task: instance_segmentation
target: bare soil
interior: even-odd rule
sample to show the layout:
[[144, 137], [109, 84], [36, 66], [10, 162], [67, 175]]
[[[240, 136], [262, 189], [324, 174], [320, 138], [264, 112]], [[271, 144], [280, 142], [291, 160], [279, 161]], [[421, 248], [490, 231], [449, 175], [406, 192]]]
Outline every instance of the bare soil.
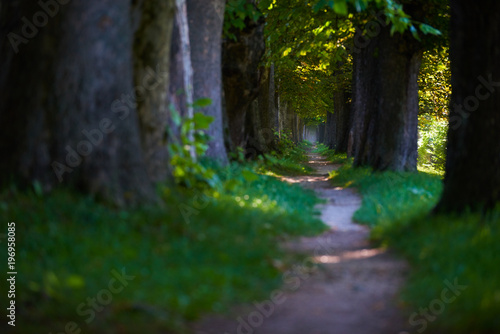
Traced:
[[325, 199], [326, 203], [318, 206], [323, 220], [331, 229], [320, 236], [295, 240], [284, 245], [290, 252], [306, 253], [308, 257], [306, 261], [297, 265], [293, 272], [285, 273], [283, 277], [283, 287], [265, 301], [236, 307], [227, 315], [208, 315], [193, 325], [193, 332], [197, 334], [372, 334], [400, 334], [409, 333], [409, 324], [397, 299], [398, 291], [404, 282], [408, 267], [406, 263], [387, 250], [372, 246], [369, 241], [369, 228], [352, 222], [352, 215], [361, 206], [361, 199], [354, 189], [333, 187], [328, 180], [328, 172], [339, 167], [325, 161], [323, 157], [311, 153], [309, 163], [315, 170], [314, 175], [289, 177], [282, 178], [288, 182], [297, 183], [306, 188], [314, 189], [320, 197]]

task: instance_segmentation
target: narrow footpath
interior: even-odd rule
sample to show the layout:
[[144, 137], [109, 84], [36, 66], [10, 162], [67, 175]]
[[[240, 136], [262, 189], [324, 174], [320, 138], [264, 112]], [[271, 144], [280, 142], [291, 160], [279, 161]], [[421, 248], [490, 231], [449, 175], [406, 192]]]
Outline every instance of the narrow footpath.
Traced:
[[397, 258], [384, 249], [374, 247], [368, 242], [369, 228], [352, 222], [352, 216], [361, 204], [361, 199], [354, 189], [333, 187], [328, 180], [328, 173], [338, 167], [317, 154], [309, 153], [309, 164], [316, 171], [311, 175], [305, 176], [283, 177], [285, 181], [299, 184], [305, 188], [312, 189], [327, 202], [317, 207], [321, 212], [321, 218], [331, 229], [317, 237], [301, 238], [284, 246], [292, 252], [300, 252], [308, 255], [308, 261], [302, 265], [312, 270], [303, 271], [296, 277], [285, 280], [281, 302], [267, 307], [261, 305], [265, 317], [260, 316], [255, 311], [259, 309], [254, 305], [237, 307], [227, 316], [209, 316], [196, 323], [194, 333], [199, 334], [405, 334], [410, 332], [409, 320], [404, 317], [397, 299], [397, 294], [404, 281], [408, 267], [404, 261]]

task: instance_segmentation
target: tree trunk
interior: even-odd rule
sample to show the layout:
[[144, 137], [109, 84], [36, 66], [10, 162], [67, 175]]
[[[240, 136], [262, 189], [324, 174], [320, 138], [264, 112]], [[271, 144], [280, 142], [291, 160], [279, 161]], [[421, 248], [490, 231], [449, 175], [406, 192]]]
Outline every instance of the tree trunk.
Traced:
[[195, 100], [202, 98], [209, 98], [213, 101], [210, 106], [203, 108], [203, 112], [207, 115], [214, 117], [214, 121], [210, 126], [208, 133], [212, 138], [207, 151], [207, 156], [217, 159], [223, 164], [227, 163], [227, 154], [224, 141], [222, 101], [222, 84], [221, 61], [222, 27], [224, 15], [225, 4], [225, 0], [208, 0], [204, 1], [194, 0], [187, 0], [187, 6], [189, 22], [189, 29], [191, 48], [191, 57], [194, 73], [194, 96]]
[[242, 30], [236, 28], [232, 31], [236, 37], [236, 40], [228, 39], [224, 40], [222, 58], [222, 68], [226, 108], [229, 132], [233, 151], [236, 147], [245, 145], [245, 123], [246, 115], [250, 108], [252, 102], [259, 95], [259, 67], [261, 59], [265, 49], [264, 34], [264, 20], [256, 22], [252, 21], [247, 21], [246, 27]]
[[334, 108], [333, 121], [335, 129], [334, 131], [333, 146], [332, 148], [337, 152], [341, 152], [343, 153], [347, 152], [348, 139], [348, 135], [350, 123], [349, 110], [350, 110], [349, 106], [347, 102], [347, 93], [343, 87], [339, 87], [339, 89], [334, 92], [334, 96], [333, 100], [334, 104]]
[[320, 123], [318, 126], [318, 136], [317, 134], [318, 141], [319, 143], [323, 143], [324, 145], [325, 131], [326, 123]]
[[286, 127], [286, 120], [287, 114], [288, 104], [285, 100], [284, 101], [278, 93], [278, 105], [279, 123], [279, 127], [280, 139], [281, 137], [285, 133]]
[[329, 149], [333, 149], [335, 148], [336, 128], [334, 119], [335, 119], [334, 113], [327, 111], [327, 118], [325, 126], [325, 144]]
[[275, 121], [276, 120], [275, 115], [276, 111], [275, 102], [274, 71], [272, 68], [267, 68], [261, 67], [260, 70], [261, 76], [259, 97], [258, 95], [259, 121], [256, 131], [256, 139], [264, 153], [271, 151], [276, 147], [274, 131], [276, 126]]
[[[71, 2], [57, 7], [58, 12], [40, 28], [21, 20], [21, 16], [32, 17], [40, 8], [36, 1], [19, 1], [2, 5], [1, 30], [12, 37], [3, 40], [0, 49], [0, 62], [2, 69], [0, 79], [0, 151], [7, 161], [2, 164], [0, 178], [2, 184], [16, 180], [28, 185], [38, 180], [47, 191], [60, 183], [100, 196], [119, 204], [155, 199], [155, 193], [146, 170], [139, 131], [139, 123], [136, 111], [136, 102], [146, 97], [142, 89], [134, 89], [132, 49], [133, 45], [132, 10], [130, 1], [103, 1]], [[22, 43], [14, 42], [12, 32], [24, 39]]]
[[498, 21], [500, 10], [500, 2], [494, 1], [475, 2], [460, 0], [452, 0], [451, 5], [451, 43], [450, 48], [452, 95], [447, 155], [445, 183], [443, 196], [436, 211], [449, 212], [460, 212], [469, 208], [473, 210], [490, 209], [500, 202], [500, 62], [500, 28]]
[[413, 38], [410, 33], [390, 35], [390, 27], [381, 27], [381, 33], [373, 38], [367, 46], [354, 55], [353, 90], [353, 111], [354, 115], [353, 134], [353, 148], [356, 166], [367, 165], [372, 167], [376, 170], [416, 171], [418, 130], [418, 93], [417, 78], [422, 53], [420, 43]]
[[167, 92], [169, 84], [170, 51], [174, 12], [174, 0], [139, 1], [139, 6], [135, 9], [139, 24], [135, 34], [134, 49], [134, 78], [136, 90], [144, 92], [143, 98], [137, 100], [137, 110], [141, 134], [142, 145], [150, 178], [154, 181], [160, 181], [166, 179], [169, 174], [169, 162], [167, 149], [165, 144], [166, 140], [166, 129], [169, 117]]

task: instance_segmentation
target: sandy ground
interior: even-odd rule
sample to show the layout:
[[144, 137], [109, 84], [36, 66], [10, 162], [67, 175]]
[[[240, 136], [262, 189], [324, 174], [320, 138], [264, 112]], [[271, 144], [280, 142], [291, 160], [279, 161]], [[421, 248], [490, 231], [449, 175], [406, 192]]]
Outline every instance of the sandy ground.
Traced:
[[298, 183], [307, 188], [314, 189], [320, 197], [326, 199], [327, 203], [318, 207], [321, 211], [321, 218], [331, 229], [320, 236], [299, 239], [284, 245], [291, 252], [307, 253], [308, 257], [303, 263], [299, 263], [283, 275], [283, 287], [270, 295], [267, 300], [259, 300], [252, 304], [235, 307], [228, 315], [208, 315], [193, 325], [193, 332], [197, 334], [358, 334], [400, 334], [409, 333], [408, 319], [404, 317], [397, 301], [397, 294], [404, 281], [408, 267], [404, 261], [399, 259], [386, 250], [373, 247], [368, 241], [369, 229], [352, 221], [352, 216], [361, 204], [361, 199], [354, 189], [333, 188], [327, 178], [328, 172], [338, 167], [325, 161], [320, 155], [310, 154], [310, 165], [316, 170], [312, 176], [284, 177], [287, 182]]

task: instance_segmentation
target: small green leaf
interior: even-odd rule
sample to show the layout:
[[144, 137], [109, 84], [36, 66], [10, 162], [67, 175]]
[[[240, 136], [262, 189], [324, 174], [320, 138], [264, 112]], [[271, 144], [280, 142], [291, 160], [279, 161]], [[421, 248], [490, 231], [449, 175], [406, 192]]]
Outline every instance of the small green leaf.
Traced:
[[207, 116], [201, 113], [195, 113], [193, 117], [194, 125], [195, 130], [201, 130], [208, 129], [210, 125], [213, 121], [215, 117], [209, 116]]
[[416, 28], [412, 25], [410, 27], [410, 31], [415, 39], [419, 41], [421, 40], [418, 34], [418, 32]]
[[334, 10], [337, 14], [346, 15], [348, 14], [347, 2], [346, 4], [345, 0], [335, 0], [333, 7]]
[[201, 98], [194, 101], [193, 106], [195, 108], [199, 108], [206, 107], [212, 104], [212, 100], [209, 98]]
[[441, 31], [438, 30], [429, 25], [421, 23], [419, 28], [424, 34], [441, 35]]

